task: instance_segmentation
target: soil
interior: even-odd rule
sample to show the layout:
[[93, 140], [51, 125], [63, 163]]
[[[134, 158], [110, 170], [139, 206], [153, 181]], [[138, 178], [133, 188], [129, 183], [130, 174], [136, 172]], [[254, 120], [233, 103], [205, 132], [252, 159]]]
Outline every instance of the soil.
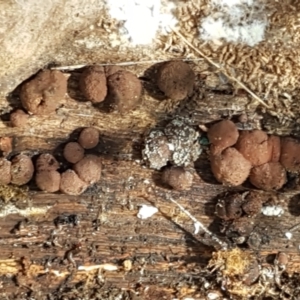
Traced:
[[[199, 125], [210, 124], [225, 118], [236, 118], [242, 113], [249, 115], [247, 126], [262, 128], [270, 134], [297, 136], [297, 126], [291, 122], [279, 124], [277, 119], [266, 112], [261, 112], [245, 93], [236, 94], [230, 85], [214, 85], [206, 75], [201, 73], [208, 66], [202, 61], [189, 65], [197, 75], [193, 95], [179, 103], [168, 99], [156, 99], [153, 95], [159, 95], [159, 89], [146, 72], [152, 65], [134, 65], [123, 68], [136, 74], [147, 88], [142, 97], [143, 104], [123, 115], [109, 114], [89, 104], [78, 91], [78, 81], [82, 71], [78, 70], [71, 72], [68, 94], [61, 107], [51, 116], [33, 116], [28, 119], [28, 131], [10, 127], [8, 120], [0, 123], [1, 135], [14, 137], [13, 155], [22, 152], [35, 156], [40, 153], [52, 153], [60, 162], [62, 157], [60, 146], [70, 138], [78, 138], [78, 128], [94, 126], [102, 135], [98, 145], [90, 152], [101, 156], [102, 171], [101, 180], [77, 196], [58, 193], [50, 194], [39, 191], [31, 181], [29, 189], [12, 186], [0, 186], [0, 195], [3, 200], [3, 205], [0, 211], [0, 274], [2, 287], [0, 295], [3, 299], [164, 299], [205, 299], [209, 295], [219, 295], [219, 299], [283, 299], [287, 297], [296, 299], [300, 296], [299, 279], [300, 262], [298, 253], [300, 236], [298, 228], [300, 213], [300, 200], [299, 191], [288, 189], [288, 184], [279, 192], [267, 197], [269, 202], [276, 197], [276, 205], [280, 205], [284, 211], [283, 215], [270, 217], [260, 214], [255, 217], [255, 225], [251, 235], [251, 247], [243, 244], [237, 246], [245, 256], [255, 257], [261, 267], [275, 268], [274, 259], [279, 251], [287, 253], [289, 260], [280, 278], [280, 284], [259, 279], [241, 293], [236, 287], [224, 290], [222, 283], [227, 269], [218, 268], [216, 258], [229, 257], [218, 252], [218, 245], [201, 232], [194, 234], [194, 224], [169, 201], [169, 197], [177, 201], [215, 234], [231, 245], [224, 233], [220, 232], [220, 220], [216, 218], [215, 209], [218, 199], [229, 190], [239, 192], [253, 190], [247, 181], [241, 186], [229, 188], [218, 183], [212, 173], [210, 166], [208, 148], [204, 148], [199, 158], [194, 163], [195, 170], [193, 184], [190, 191], [172, 191], [161, 184], [161, 173], [146, 166], [141, 155], [148, 130], [154, 128], [162, 128], [173, 118], [178, 115], [189, 119], [192, 127], [199, 130]], [[160, 211], [149, 219], [143, 220], [137, 218], [139, 207], [144, 204], [156, 206]], [[18, 92], [12, 95], [14, 105], [19, 105]], [[73, 191], [73, 176], [65, 189]], [[288, 240], [286, 232], [291, 232], [292, 237]], [[300, 112], [295, 110], [295, 116], [300, 118]], [[75, 101], [73, 95], [78, 95]]]

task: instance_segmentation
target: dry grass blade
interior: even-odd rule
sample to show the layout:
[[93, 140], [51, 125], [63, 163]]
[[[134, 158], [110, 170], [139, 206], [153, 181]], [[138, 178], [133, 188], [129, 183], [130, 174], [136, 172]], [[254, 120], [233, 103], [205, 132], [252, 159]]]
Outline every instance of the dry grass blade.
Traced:
[[[110, 63], [96, 64], [94, 65], [101, 66], [128, 66], [135, 65], [150, 64], [161, 63], [166, 61], [166, 59], [159, 59], [161, 60], [157, 60], [137, 61], [130, 61], [126, 62]], [[83, 68], [84, 67], [88, 65], [86, 64], [81, 64], [79, 65], [59, 66], [55, 67], [51, 67], [51, 70], [55, 70], [70, 71]], [[202, 58], [191, 59], [189, 58], [169, 58], [173, 60], [188, 61], [193, 61], [193, 62], [197, 61], [201, 61], [204, 59]]]
[[193, 46], [180, 32], [173, 28], [172, 29], [176, 35], [177, 34], [184, 42], [185, 43], [197, 53], [207, 60], [207, 61], [221, 71], [231, 80], [237, 83], [238, 84], [245, 90], [255, 99], [261, 104], [267, 108], [270, 108], [266, 103], [239, 80], [236, 78], [230, 75], [221, 67], [211, 59], [207, 56], [200, 50]]
[[228, 248], [228, 246], [226, 242], [222, 241], [215, 235], [210, 231], [199, 221], [188, 211], [180, 204], [171, 197], [168, 197], [169, 200], [179, 207], [180, 210], [184, 213], [194, 222], [196, 228], [196, 225], [204, 232], [209, 236], [211, 240], [219, 244], [224, 250]]

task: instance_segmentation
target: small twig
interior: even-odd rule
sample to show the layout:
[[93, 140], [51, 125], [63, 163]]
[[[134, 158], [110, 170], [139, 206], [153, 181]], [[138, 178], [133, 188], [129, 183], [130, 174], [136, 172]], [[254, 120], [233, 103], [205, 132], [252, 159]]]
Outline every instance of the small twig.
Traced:
[[300, 228], [300, 223], [297, 224], [291, 227], [291, 228], [287, 231], [292, 232]]
[[198, 49], [189, 42], [180, 32], [173, 28], [171, 28], [175, 34], [177, 34], [187, 45], [204, 58], [211, 64], [221, 71], [222, 71], [224, 75], [225, 75], [231, 80], [236, 82], [254, 98], [265, 107], [270, 108], [264, 101], [253, 92], [238, 79], [228, 74], [225, 69], [220, 66], [219, 64], [215, 63], [212, 59], [205, 55], [202, 51]]
[[209, 230], [199, 221], [188, 211], [180, 204], [171, 197], [168, 197], [169, 200], [178, 206], [180, 210], [184, 213], [193, 221], [196, 228], [198, 227], [210, 237], [212, 241], [213, 241], [219, 244], [224, 250], [228, 248], [228, 246], [226, 242], [222, 241], [215, 235]]
[[[94, 64], [97, 66], [126, 66], [135, 65], [148, 64], [161, 63], [166, 61], [166, 59], [161, 59], [163, 60], [158, 60], [138, 61], [121, 62], [117, 63], [112, 63]], [[56, 67], [52, 67], [51, 70], [74, 70], [82, 68], [88, 65], [86, 64], [82, 64], [80, 65], [62, 66]], [[188, 61], [200, 61], [204, 59], [202, 58], [190, 59], [186, 58], [169, 58], [173, 60]]]

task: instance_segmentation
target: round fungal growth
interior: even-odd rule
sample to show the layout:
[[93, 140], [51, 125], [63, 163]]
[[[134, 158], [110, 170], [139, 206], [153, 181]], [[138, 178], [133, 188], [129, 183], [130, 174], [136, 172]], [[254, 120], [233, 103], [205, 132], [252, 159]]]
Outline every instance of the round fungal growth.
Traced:
[[192, 94], [195, 81], [195, 75], [193, 71], [187, 63], [180, 61], [170, 61], [163, 64], [159, 69], [157, 75], [157, 84], [160, 90], [168, 97], [174, 100], [182, 100], [188, 96]]
[[95, 147], [96, 147], [99, 142], [99, 132], [96, 128], [90, 127], [86, 128], [84, 128], [81, 132], [78, 139], [78, 143], [85, 149], [91, 149]]
[[33, 176], [34, 171], [34, 167], [31, 158], [25, 155], [21, 154], [18, 155], [12, 159], [11, 164], [11, 183], [15, 184], [16, 185], [23, 185], [29, 182]]
[[146, 139], [145, 144], [145, 148], [142, 153], [143, 157], [144, 160], [148, 161], [150, 168], [156, 169], [158, 170], [167, 165], [167, 163], [169, 160], [171, 156], [171, 151], [170, 146], [168, 143], [167, 137], [165, 136], [163, 132], [156, 130], [157, 131], [152, 131]]
[[1, 137], [0, 140], [0, 151], [2, 151], [4, 156], [6, 156], [12, 152], [13, 148], [13, 138], [11, 137]]
[[287, 171], [294, 173], [299, 173], [300, 169], [300, 144], [298, 140], [289, 137], [287, 138], [282, 139], [281, 145], [281, 149], [280, 162]]
[[249, 178], [250, 182], [257, 188], [267, 191], [277, 190], [281, 188], [286, 182], [287, 181], [286, 172], [283, 166], [279, 163], [274, 162], [270, 162], [252, 169]]
[[216, 206], [216, 215], [220, 218], [226, 221], [231, 220], [238, 218], [242, 216], [242, 205], [244, 201], [242, 195], [238, 193], [233, 193], [235, 194], [228, 194], [224, 197], [223, 198], [218, 200], [218, 202]]
[[93, 184], [101, 179], [101, 165], [100, 160], [97, 156], [93, 155], [86, 155], [85, 157], [73, 166], [74, 171], [76, 172], [80, 179], [89, 184]]
[[4, 158], [0, 158], [0, 175], [1, 173], [0, 180], [0, 185], [6, 185], [10, 183], [11, 181], [11, 162], [8, 160]]
[[110, 77], [108, 76], [115, 74], [117, 72], [122, 70], [122, 68], [118, 66], [114, 65], [110, 66], [105, 66], [104, 69], [106, 77]]
[[251, 192], [248, 193], [242, 206], [243, 211], [250, 217], [253, 217], [260, 213], [261, 211], [263, 201], [262, 198], [261, 193], [259, 193], [251, 191]]
[[280, 158], [281, 150], [281, 142], [280, 137], [272, 135], [270, 137], [269, 135], [268, 143], [271, 155], [270, 160], [270, 162], [279, 162]]
[[48, 153], [44, 153], [39, 156], [36, 161], [36, 170], [39, 171], [55, 171], [60, 168], [60, 164], [59, 163], [55, 158], [54, 156]]
[[253, 166], [258, 166], [266, 163], [270, 161], [271, 154], [268, 142], [268, 135], [264, 132], [260, 130], [255, 130], [249, 131], [241, 131], [237, 142], [235, 148], [249, 161], [250, 161]]
[[211, 147], [213, 154], [216, 154], [220, 153], [227, 148], [232, 146], [237, 142], [239, 135], [239, 134], [238, 130], [236, 126], [232, 121], [228, 120], [224, 120], [215, 124], [209, 129], [207, 134], [210, 142], [213, 146], [214, 147]]
[[211, 156], [211, 168], [214, 175], [217, 180], [222, 183], [226, 185], [233, 186], [237, 186], [243, 183], [247, 178], [250, 172], [251, 168], [251, 163], [247, 160], [246, 160], [242, 154], [238, 152], [235, 148], [228, 148], [220, 154]]
[[188, 190], [191, 188], [193, 181], [193, 174], [182, 167], [169, 167], [171, 168], [166, 168], [163, 172], [162, 177], [162, 181], [174, 189], [179, 191]]
[[74, 164], [80, 161], [84, 156], [84, 150], [79, 143], [75, 142], [70, 142], [66, 144], [63, 151], [63, 155], [65, 159], [69, 162]]
[[44, 70], [38, 74], [35, 78], [24, 84], [21, 89], [20, 96], [21, 101], [24, 108], [31, 114], [43, 115], [51, 113], [55, 111], [58, 107], [65, 95], [67, 91], [67, 80], [63, 73], [59, 71], [53, 70]]
[[61, 192], [70, 195], [72, 195], [76, 196], [81, 194], [87, 189], [88, 185], [78, 177], [78, 175], [72, 170], [69, 169], [61, 174], [60, 189]]
[[107, 94], [107, 85], [106, 76], [104, 70], [104, 68], [100, 66], [90, 66], [85, 69], [81, 75], [79, 82], [79, 87], [86, 99], [94, 103], [98, 103], [103, 102]]
[[61, 176], [59, 172], [52, 170], [45, 170], [43, 171], [38, 171], [35, 177], [35, 181], [38, 188], [43, 191], [50, 193], [53, 193], [59, 191], [60, 187]]
[[10, 123], [12, 127], [17, 127], [21, 128], [26, 126], [29, 118], [29, 115], [24, 112], [23, 110], [19, 109], [14, 112], [10, 114]]
[[117, 110], [121, 113], [125, 113], [136, 108], [140, 101], [142, 93], [142, 85], [140, 81], [137, 76], [130, 72], [125, 70], [121, 70], [114, 73], [107, 78], [108, 91], [109, 97], [108, 95], [108, 100], [110, 107]]

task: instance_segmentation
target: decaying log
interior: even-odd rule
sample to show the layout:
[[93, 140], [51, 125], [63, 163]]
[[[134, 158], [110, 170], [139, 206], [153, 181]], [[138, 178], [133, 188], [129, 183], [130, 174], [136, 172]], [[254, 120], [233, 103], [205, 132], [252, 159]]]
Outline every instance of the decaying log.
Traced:
[[[0, 123], [1, 136], [11, 136], [15, 139], [12, 155], [23, 152], [33, 155], [44, 152], [50, 152], [61, 157], [61, 144], [76, 137], [79, 128], [93, 126], [99, 129], [102, 138], [96, 152], [103, 157], [103, 168], [101, 181], [88, 189], [83, 195], [76, 197], [59, 194], [40, 193], [32, 182], [24, 195], [2, 203], [0, 213], [0, 265], [1, 299], [50, 299], [79, 299], [84, 296], [94, 299], [165, 299], [191, 297], [202, 299], [206, 295], [202, 289], [205, 275], [210, 278], [206, 267], [214, 248], [201, 234], [195, 235], [193, 222], [167, 199], [170, 195], [214, 232], [219, 235], [214, 213], [217, 197], [228, 189], [217, 183], [210, 170], [208, 158], [204, 152], [195, 164], [195, 180], [191, 190], [184, 192], [171, 191], [161, 184], [160, 172], [149, 169], [142, 161], [143, 134], [152, 127], [164, 125], [166, 121], [177, 115], [187, 116], [195, 126], [245, 112], [254, 113], [255, 105], [250, 106], [248, 96], [220, 91], [213, 92], [205, 87], [205, 79], [198, 77], [195, 94], [189, 100], [176, 104], [168, 100], [156, 99], [149, 94], [155, 89], [143, 66], [127, 67], [143, 78], [146, 87], [142, 105], [137, 110], [122, 116], [116, 113], [108, 114], [84, 101], [75, 87], [80, 70], [72, 72], [69, 83], [70, 89], [63, 105], [54, 115], [42, 117], [31, 116], [28, 127], [21, 129], [10, 128], [6, 119]], [[287, 193], [280, 195], [286, 200], [283, 205], [286, 212], [280, 217], [259, 216], [256, 229], [269, 241], [261, 245], [256, 254], [263, 260], [282, 250], [290, 255], [288, 274], [299, 271], [300, 263], [298, 252], [300, 234], [296, 229], [290, 241], [285, 235], [289, 228], [300, 222], [299, 197], [296, 193]], [[144, 204], [153, 205], [159, 209], [158, 213], [148, 220], [137, 219], [138, 208]], [[61, 226], [57, 220], [70, 214], [79, 222], [67, 222]], [[12, 106], [20, 105], [16, 91], [10, 99]], [[194, 68], [199, 71], [205, 67], [200, 61]], [[2, 104], [6, 106], [4, 98]], [[0, 189], [2, 197], [4, 192]]]

